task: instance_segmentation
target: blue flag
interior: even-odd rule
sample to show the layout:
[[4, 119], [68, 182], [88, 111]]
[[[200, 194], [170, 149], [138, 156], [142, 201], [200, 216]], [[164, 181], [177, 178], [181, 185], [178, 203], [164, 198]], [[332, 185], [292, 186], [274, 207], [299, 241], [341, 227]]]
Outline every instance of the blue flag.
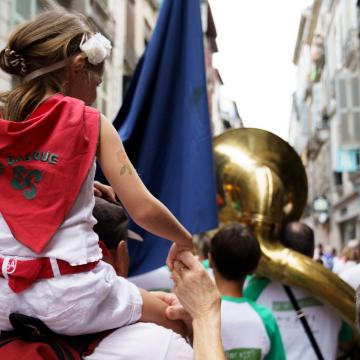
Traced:
[[[144, 183], [154, 196], [164, 203], [191, 233], [198, 233], [217, 227], [217, 213], [215, 180], [213, 162], [212, 142], [207, 95], [203, 41], [199, 0], [165, 0], [162, 5], [156, 27], [145, 52], [138, 64], [121, 109], [114, 122], [124, 144], [127, 153]], [[144, 238], [144, 242], [128, 242], [131, 261], [130, 271], [133, 276], [164, 265], [171, 242], [157, 237], [144, 231], [132, 223], [130, 227]]]

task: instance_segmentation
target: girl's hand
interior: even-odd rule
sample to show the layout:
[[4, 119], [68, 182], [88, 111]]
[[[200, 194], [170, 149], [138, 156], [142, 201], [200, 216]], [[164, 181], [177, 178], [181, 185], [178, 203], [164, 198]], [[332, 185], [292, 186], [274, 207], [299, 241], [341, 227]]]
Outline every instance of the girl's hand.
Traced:
[[174, 263], [177, 258], [178, 254], [179, 254], [184, 251], [188, 251], [193, 254], [193, 246], [192, 242], [188, 242], [188, 243], [181, 244], [177, 243], [173, 243], [169, 251], [166, 261], [167, 266], [169, 267], [170, 271], [174, 271]]

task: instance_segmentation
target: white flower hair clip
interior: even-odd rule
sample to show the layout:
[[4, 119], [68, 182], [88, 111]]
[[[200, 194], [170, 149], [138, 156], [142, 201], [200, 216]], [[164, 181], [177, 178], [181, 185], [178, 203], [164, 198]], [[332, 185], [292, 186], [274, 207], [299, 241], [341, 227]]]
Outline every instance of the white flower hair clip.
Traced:
[[112, 47], [111, 42], [104, 36], [100, 33], [97, 33], [89, 37], [89, 39], [85, 40], [86, 36], [84, 35], [79, 47], [81, 51], [83, 51], [87, 56], [88, 61], [93, 65], [100, 64], [102, 62], [110, 55]]

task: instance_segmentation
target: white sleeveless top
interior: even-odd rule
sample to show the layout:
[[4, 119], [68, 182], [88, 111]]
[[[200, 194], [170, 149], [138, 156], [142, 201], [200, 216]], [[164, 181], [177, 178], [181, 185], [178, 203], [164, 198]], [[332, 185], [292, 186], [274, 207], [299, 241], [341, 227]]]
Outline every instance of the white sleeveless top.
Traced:
[[[92, 214], [95, 203], [93, 192], [93, 182], [96, 168], [95, 161], [84, 182], [78, 195], [67, 217], [45, 248], [41, 254], [37, 254], [15, 239], [3, 217], [0, 212], [0, 256], [11, 256], [17, 258], [31, 258], [44, 257], [60, 259], [68, 262], [72, 265], [79, 265], [98, 260], [102, 258], [102, 252], [98, 244], [98, 235], [93, 231], [93, 227], [96, 221]], [[36, 215], [34, 220], [36, 222]]]

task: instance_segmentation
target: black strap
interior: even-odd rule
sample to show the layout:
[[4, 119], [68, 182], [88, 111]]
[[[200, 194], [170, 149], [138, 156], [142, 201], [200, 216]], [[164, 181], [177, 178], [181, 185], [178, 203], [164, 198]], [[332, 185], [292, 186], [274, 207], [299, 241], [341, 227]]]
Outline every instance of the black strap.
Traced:
[[286, 285], [282, 285], [293, 306], [296, 311], [298, 319], [300, 319], [300, 320], [307, 335], [316, 355], [319, 360], [324, 360], [324, 358], [319, 347], [317, 342], [306, 319], [306, 317], [304, 313], [300, 307], [290, 287]]
[[74, 356], [68, 348], [67, 349], [68, 344], [60, 342], [55, 336], [56, 334], [47, 327], [43, 322], [38, 319], [21, 314], [13, 313], [9, 315], [9, 320], [14, 329], [9, 331], [1, 331], [1, 336], [0, 347], [5, 345], [14, 340], [23, 340], [29, 342], [40, 342], [48, 344], [53, 350], [59, 360], [75, 360]]
[[13, 330], [5, 331], [0, 331], [0, 347], [5, 345], [10, 342], [17, 339], [31, 342], [38, 341], [46, 343], [53, 348], [59, 359], [67, 359], [74, 359], [74, 357], [69, 349], [71, 349], [78, 353], [79, 357], [80, 358], [91, 349], [105, 337], [110, 334], [113, 330], [108, 330], [93, 334], [89, 334], [74, 336], [69, 336], [56, 334], [50, 329], [40, 320], [32, 317], [17, 313], [13, 313], [9, 315], [9, 320], [13, 327]]

